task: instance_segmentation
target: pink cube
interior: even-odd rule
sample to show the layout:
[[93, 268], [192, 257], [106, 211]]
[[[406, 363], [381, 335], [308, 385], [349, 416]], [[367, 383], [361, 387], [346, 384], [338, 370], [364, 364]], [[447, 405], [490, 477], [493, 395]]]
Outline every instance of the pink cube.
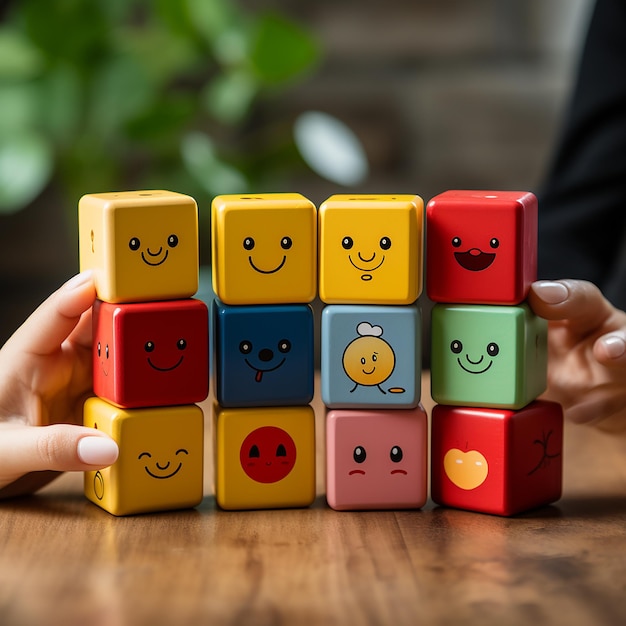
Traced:
[[414, 409], [402, 410], [335, 410], [328, 412], [326, 420], [327, 500], [330, 507], [337, 510], [412, 509], [420, 508], [425, 504], [427, 496], [427, 416], [421, 405]]

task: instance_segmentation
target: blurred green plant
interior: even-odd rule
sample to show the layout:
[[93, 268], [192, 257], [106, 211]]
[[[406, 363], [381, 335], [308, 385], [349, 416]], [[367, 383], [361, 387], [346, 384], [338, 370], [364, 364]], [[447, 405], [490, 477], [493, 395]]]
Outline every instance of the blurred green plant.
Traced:
[[276, 96], [314, 67], [321, 53], [317, 42], [307, 30], [276, 11], [252, 15], [228, 0], [16, 0], [8, 4], [0, 31], [0, 212], [14, 212], [29, 204], [53, 181], [73, 212], [79, 197], [88, 192], [140, 188], [163, 188], [205, 196], [252, 189], [278, 169], [294, 164], [297, 152], [262, 142], [241, 141], [242, 131], [248, 127], [257, 103]]

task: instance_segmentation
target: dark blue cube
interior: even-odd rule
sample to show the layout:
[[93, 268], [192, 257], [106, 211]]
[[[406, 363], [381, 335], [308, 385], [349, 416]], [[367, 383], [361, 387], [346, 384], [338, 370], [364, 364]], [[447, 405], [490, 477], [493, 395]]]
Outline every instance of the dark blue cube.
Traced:
[[225, 407], [284, 406], [306, 405], [312, 400], [314, 392], [314, 325], [312, 308], [308, 305], [261, 305], [229, 306], [217, 300], [214, 304], [215, 356], [215, 392], [218, 403]]

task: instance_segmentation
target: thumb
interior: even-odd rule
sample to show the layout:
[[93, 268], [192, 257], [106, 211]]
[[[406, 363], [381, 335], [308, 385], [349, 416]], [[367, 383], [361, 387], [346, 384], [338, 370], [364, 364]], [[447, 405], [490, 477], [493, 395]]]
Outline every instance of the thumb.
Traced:
[[103, 468], [113, 464], [117, 459], [119, 450], [115, 441], [103, 433], [90, 428], [66, 424], [56, 424], [48, 426], [28, 426], [11, 423], [2, 424], [0, 443], [0, 488], [16, 480], [25, 474], [36, 471], [84, 471]]

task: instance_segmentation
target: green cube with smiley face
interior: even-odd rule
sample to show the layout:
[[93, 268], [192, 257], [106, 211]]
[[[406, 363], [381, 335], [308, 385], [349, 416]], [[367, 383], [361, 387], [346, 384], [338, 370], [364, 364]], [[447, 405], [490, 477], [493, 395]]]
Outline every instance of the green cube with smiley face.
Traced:
[[432, 314], [431, 394], [436, 403], [449, 405], [520, 409], [536, 398], [545, 390], [547, 381], [547, 322], [534, 314], [526, 303], [517, 306], [455, 305], [435, 304]]

